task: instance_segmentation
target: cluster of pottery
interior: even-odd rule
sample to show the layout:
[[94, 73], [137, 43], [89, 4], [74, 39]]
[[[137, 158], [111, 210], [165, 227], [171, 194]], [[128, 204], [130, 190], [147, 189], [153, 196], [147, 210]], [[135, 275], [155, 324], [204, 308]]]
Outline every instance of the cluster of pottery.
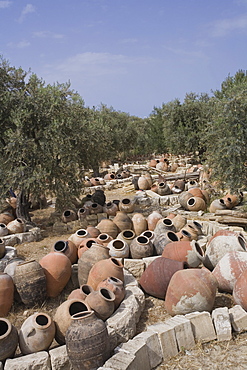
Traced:
[[209, 208], [209, 212], [214, 213], [218, 210], [230, 209], [231, 210], [232, 209], [239, 204], [240, 204], [243, 198], [243, 194], [241, 191], [235, 194], [228, 193], [223, 197], [212, 201]]
[[148, 162], [148, 166], [154, 168], [158, 170], [170, 172], [175, 172], [179, 166], [177, 162], [170, 163], [168, 157], [159, 157], [161, 158], [152, 159]]
[[130, 171], [128, 170], [124, 170], [118, 173], [112, 172], [106, 174], [103, 178], [101, 177], [92, 177], [90, 178], [86, 177], [84, 181], [84, 186], [89, 187], [103, 185], [107, 184], [106, 183], [106, 181], [117, 179], [122, 179], [130, 177]]
[[[198, 187], [197, 183], [196, 185], [191, 186], [186, 190], [180, 193], [179, 196], [179, 202], [181, 206], [185, 209], [189, 211], [201, 211], [199, 210], [205, 211], [210, 201], [210, 196], [209, 192]], [[190, 184], [191, 182], [187, 183]]]
[[24, 221], [20, 218], [14, 218], [14, 216], [9, 213], [1, 213], [0, 216], [0, 237], [3, 237], [10, 234], [22, 233], [25, 231], [26, 227]]

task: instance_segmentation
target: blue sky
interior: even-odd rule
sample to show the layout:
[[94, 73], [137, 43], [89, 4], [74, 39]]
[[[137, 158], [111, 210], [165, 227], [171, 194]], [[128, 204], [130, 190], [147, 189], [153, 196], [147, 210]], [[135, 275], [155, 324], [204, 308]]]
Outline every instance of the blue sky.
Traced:
[[233, 76], [238, 69], [246, 70], [247, 56], [247, 0], [35, 0], [7, 0], [0, 2], [0, 53], [12, 66], [21, 67], [26, 71], [30, 69], [48, 84], [71, 82], [71, 88], [78, 92], [84, 100], [87, 107], [97, 106], [102, 103], [117, 110], [141, 117], [149, 116], [154, 108], [177, 98], [182, 102], [187, 92], [207, 93], [220, 88], [221, 83], [229, 74]]

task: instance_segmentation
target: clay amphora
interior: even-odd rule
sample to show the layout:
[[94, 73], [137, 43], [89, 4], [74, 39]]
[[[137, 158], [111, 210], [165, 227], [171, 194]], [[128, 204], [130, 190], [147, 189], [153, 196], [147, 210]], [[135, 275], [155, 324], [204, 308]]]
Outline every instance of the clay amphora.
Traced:
[[157, 193], [161, 196], [167, 195], [171, 194], [171, 190], [168, 184], [164, 183], [165, 182], [161, 182], [158, 184]]
[[109, 248], [100, 244], [93, 243], [89, 249], [82, 254], [78, 261], [78, 277], [79, 285], [87, 284], [87, 283], [89, 272], [96, 262], [97, 262], [104, 259], [109, 259]]
[[113, 241], [113, 238], [109, 235], [105, 233], [102, 233], [96, 238], [96, 242], [103, 245], [107, 246], [112, 239]]
[[19, 334], [19, 344], [22, 354], [28, 354], [48, 350], [54, 338], [55, 334], [55, 323], [48, 314], [41, 312], [37, 312], [27, 318], [23, 323], [20, 329]]
[[12, 277], [5, 273], [0, 272], [0, 317], [4, 317], [7, 316], [12, 306], [14, 298], [14, 283]]
[[67, 299], [74, 299], [85, 300], [86, 296], [92, 292], [93, 290], [93, 288], [87, 284], [84, 284], [80, 286], [80, 288], [73, 290], [69, 295]]
[[88, 214], [89, 216], [90, 212], [89, 208], [81, 207], [77, 212], [77, 214], [78, 220], [82, 220], [86, 218]]
[[185, 209], [187, 209], [187, 201], [192, 197], [194, 196], [189, 192], [187, 191], [183, 191], [183, 192], [179, 194], [178, 200], [180, 205]]
[[68, 328], [71, 322], [72, 316], [77, 313], [87, 311], [91, 311], [90, 307], [85, 303], [87, 302], [77, 299], [71, 299], [65, 301], [61, 304], [58, 307], [56, 311], [54, 316], [54, 320], [56, 328], [55, 338], [58, 343], [62, 345], [63, 344], [65, 344], [65, 335]]
[[69, 259], [65, 254], [58, 252], [50, 252], [39, 261], [40, 264], [43, 268], [46, 278], [46, 285], [47, 293], [48, 297], [57, 297], [61, 292], [64, 288], [68, 282], [71, 276], [71, 263]]
[[123, 300], [125, 296], [125, 290], [124, 283], [119, 279], [115, 277], [109, 277], [105, 279], [98, 284], [96, 290], [98, 290], [101, 288], [106, 288], [110, 290], [114, 293], [115, 297], [114, 302], [115, 309], [117, 309], [120, 304]]
[[88, 250], [90, 247], [91, 249], [92, 244], [95, 243], [97, 244], [97, 238], [87, 238], [89, 239], [84, 239], [81, 243], [78, 249], [77, 256], [78, 254], [78, 258], [80, 258], [84, 252]]
[[192, 268], [178, 271], [172, 276], [166, 293], [165, 304], [165, 308], [170, 315], [184, 315], [196, 311], [202, 312], [203, 311], [207, 311], [211, 312], [213, 308], [217, 290], [217, 281], [213, 274], [207, 269], [196, 269]]
[[201, 210], [205, 210], [206, 208], [206, 204], [204, 200], [200, 197], [191, 197], [187, 202], [187, 204], [186, 209], [190, 211], [194, 211], [196, 212]]
[[10, 234], [23, 233], [25, 230], [25, 223], [19, 218], [14, 219], [16, 220], [10, 221], [7, 225], [8, 233]]
[[62, 215], [62, 220], [65, 224], [66, 223], [77, 220], [77, 214], [74, 210], [70, 209], [66, 210], [65, 210]]
[[119, 232], [118, 226], [110, 219], [103, 219], [98, 223], [97, 227], [100, 231], [100, 233], [105, 233], [109, 235], [114, 239], [116, 238]]
[[132, 241], [136, 236], [135, 232], [134, 231], [130, 229], [125, 229], [127, 230], [120, 231], [122, 232], [118, 234], [117, 239], [123, 240], [125, 242], [129, 245], [130, 245]]
[[91, 207], [89, 208], [90, 214], [95, 214], [102, 213], [103, 211], [103, 206], [99, 205], [101, 204], [96, 203], [92, 203]]
[[128, 258], [130, 249], [128, 243], [127, 244], [124, 240], [118, 239], [113, 239], [113, 240], [109, 242], [108, 246], [109, 250], [109, 254], [111, 257], [120, 258]]
[[240, 305], [246, 312], [247, 308], [247, 269], [245, 269], [239, 276], [236, 281], [233, 290], [233, 297], [235, 304]]
[[117, 226], [120, 231], [122, 231], [128, 229], [133, 229], [133, 226], [131, 218], [124, 212], [118, 211], [116, 215], [113, 219], [113, 221]]
[[118, 205], [110, 201], [106, 203], [103, 207], [103, 212], [107, 214], [109, 216], [115, 216], [117, 212], [118, 210], [119, 212], [119, 208]]
[[83, 239], [89, 238], [92, 237], [86, 229], [80, 229], [78, 230], [67, 239], [71, 241], [72, 241], [77, 248], [79, 248], [79, 246]]
[[2, 237], [8, 235], [8, 230], [6, 224], [2, 223], [0, 223], [0, 237]]
[[223, 199], [216, 199], [212, 201], [209, 207], [209, 211], [210, 213], [214, 213], [218, 210], [228, 209], [227, 208], [225, 204]]
[[132, 216], [133, 229], [136, 235], [137, 236], [138, 236], [148, 229], [148, 226], [146, 218], [142, 213], [134, 213], [133, 218]]
[[164, 218], [158, 221], [154, 230], [155, 235], [157, 236], [168, 231], [173, 231], [175, 232], [176, 230], [172, 220], [168, 218]]
[[162, 257], [168, 258], [182, 262], [187, 262], [190, 268], [191, 267], [197, 267], [201, 264], [204, 254], [203, 250], [202, 249], [199, 244], [195, 241], [184, 241], [180, 240], [180, 241], [169, 243], [166, 245], [162, 254]]
[[177, 235], [172, 231], [167, 231], [167, 232], [159, 234], [158, 236], [155, 236], [155, 238], [153, 242], [154, 248], [155, 251], [157, 255], [162, 255], [162, 253], [166, 245], [171, 242], [178, 241], [179, 239]]
[[3, 256], [4, 258], [5, 252], [5, 243], [4, 239], [0, 238], [0, 260]]
[[146, 269], [143, 273], [139, 281], [139, 283], [144, 291], [148, 294], [161, 299], [165, 299], [166, 292], [171, 278], [176, 271], [188, 268], [187, 262], [182, 262], [176, 261], [162, 257], [159, 257], [149, 264]]
[[12, 358], [14, 356], [18, 343], [18, 332], [16, 328], [11, 323], [8, 319], [4, 318], [0, 318], [0, 361], [4, 361], [8, 358]]
[[115, 294], [110, 290], [106, 288], [99, 288], [101, 289], [91, 292], [85, 299], [85, 301], [88, 305], [95, 313], [97, 317], [104, 321], [108, 319], [111, 316], [115, 309], [114, 301], [115, 299]]
[[150, 189], [150, 185], [148, 179], [144, 176], [140, 176], [138, 179], [137, 183], [139, 190], [146, 190]]
[[150, 239], [145, 236], [141, 235], [133, 239], [133, 240], [130, 245], [130, 254], [132, 259], [139, 259], [147, 257], [153, 256], [154, 249], [153, 244]]
[[77, 248], [74, 243], [70, 240], [66, 241], [60, 240], [56, 242], [55, 243], [50, 251], [55, 252], [60, 252], [65, 254], [69, 259], [71, 263], [72, 264], [76, 263], [78, 258], [77, 253], [78, 252]]
[[103, 366], [106, 360], [110, 357], [109, 344], [110, 340], [106, 325], [102, 320], [98, 318], [93, 311], [89, 312], [81, 312], [72, 316], [70, 325], [66, 333], [66, 347], [69, 359], [74, 370], [86, 370], [97, 369]]
[[13, 280], [18, 293], [23, 303], [31, 308], [34, 305], [43, 303], [47, 296], [46, 283], [46, 276], [43, 267], [38, 262], [34, 260], [30, 260], [16, 265]]
[[134, 212], [135, 206], [135, 205], [134, 201], [128, 198], [125, 198], [121, 200], [119, 204], [119, 209], [121, 212], [130, 213]]
[[123, 266], [121, 262], [115, 258], [111, 257], [111, 258], [106, 259], [96, 262], [91, 269], [88, 276], [87, 284], [91, 286], [95, 291], [97, 287], [97, 286], [101, 281], [110, 276], [116, 277], [122, 281], [124, 281], [124, 279]]
[[9, 213], [5, 212], [7, 213], [0, 213], [0, 223], [2, 223], [6, 225], [10, 222], [14, 220], [15, 219], [13, 215]]
[[159, 212], [155, 211], [152, 212], [152, 213], [148, 215], [147, 220], [148, 226], [148, 230], [153, 231], [154, 231], [155, 228], [158, 221], [162, 219], [163, 219], [163, 217]]

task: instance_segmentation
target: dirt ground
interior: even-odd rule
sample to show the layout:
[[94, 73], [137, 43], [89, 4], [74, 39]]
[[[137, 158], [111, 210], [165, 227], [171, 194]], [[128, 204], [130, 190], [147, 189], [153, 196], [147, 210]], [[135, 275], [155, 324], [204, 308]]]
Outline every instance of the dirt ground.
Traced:
[[[247, 332], [234, 337], [231, 341], [221, 343], [213, 342], [206, 344], [198, 344], [191, 350], [183, 352], [168, 362], [160, 364], [157, 369], [193, 369], [197, 370], [212, 369], [247, 369]], [[43, 238], [41, 241], [16, 245], [18, 255], [24, 256], [26, 260], [30, 259], [34, 259], [38, 261], [49, 252], [56, 241], [61, 240], [66, 240], [72, 234], [54, 235], [50, 218], [55, 208], [51, 206], [42, 210], [32, 211], [32, 220], [42, 231]], [[28, 309], [20, 302], [15, 302], [7, 318], [19, 329], [26, 318], [35, 312], [40, 311], [47, 313], [53, 317], [57, 308], [67, 297], [70, 292], [73, 288], [68, 285], [60, 295], [56, 298], [49, 298], [43, 303], [42, 307], [38, 306]], [[147, 326], [155, 323], [164, 321], [170, 317], [164, 309], [164, 301], [150, 296], [146, 295], [146, 304], [137, 327], [137, 334], [145, 330]], [[136, 195], [135, 191], [126, 194], [121, 188], [105, 192], [107, 201], [115, 199], [132, 198]], [[230, 294], [218, 294], [215, 303], [215, 307], [225, 306], [230, 307], [234, 304]], [[52, 346], [56, 345], [55, 340]]]

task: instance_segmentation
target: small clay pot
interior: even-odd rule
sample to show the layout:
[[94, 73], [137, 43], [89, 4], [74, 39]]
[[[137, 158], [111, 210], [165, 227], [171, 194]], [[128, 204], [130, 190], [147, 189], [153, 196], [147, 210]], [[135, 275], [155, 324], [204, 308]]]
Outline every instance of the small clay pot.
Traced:
[[97, 317], [104, 321], [108, 319], [111, 316], [115, 309], [114, 301], [115, 299], [115, 294], [110, 290], [106, 288], [100, 288], [99, 290], [91, 292], [86, 298], [85, 301], [88, 305], [95, 313]]
[[55, 243], [50, 251], [55, 252], [57, 252], [64, 253], [69, 259], [71, 263], [72, 264], [76, 263], [78, 258], [77, 251], [78, 251], [77, 248], [74, 243], [70, 240], [66, 241], [60, 240], [56, 242]]
[[139, 259], [147, 257], [153, 256], [154, 249], [153, 244], [150, 239], [149, 239], [145, 236], [141, 235], [133, 239], [133, 240], [130, 245], [130, 250], [131, 258], [135, 259]]
[[126, 213], [131, 213], [133, 212], [135, 208], [135, 204], [134, 201], [128, 198], [125, 198], [121, 200], [119, 204], [119, 210]]
[[85, 300], [86, 296], [92, 292], [93, 290], [93, 288], [87, 284], [84, 284], [80, 286], [80, 288], [73, 290], [69, 295], [67, 299], [74, 299]]
[[118, 239], [114, 239], [108, 243], [109, 253], [109, 254], [111, 257], [120, 258], [128, 258], [129, 256], [130, 247], [129, 246], [124, 240]]
[[7, 225], [8, 233], [10, 234], [23, 233], [25, 230], [25, 224], [22, 219], [18, 218], [14, 219], [16, 220], [10, 221]]
[[69, 210], [65, 210], [62, 215], [62, 220], [65, 224], [66, 223], [77, 220], [77, 215], [75, 211], [71, 209], [67, 209]]
[[101, 281], [110, 276], [116, 277], [122, 281], [124, 281], [124, 278], [123, 267], [122, 263], [115, 258], [112, 257], [107, 259], [101, 260], [95, 263], [91, 269], [88, 276], [87, 284], [91, 286], [94, 290], [98, 287], [97, 286]]
[[120, 231], [122, 232], [118, 234], [117, 239], [123, 240], [125, 242], [129, 245], [130, 245], [132, 241], [136, 236], [135, 232], [134, 231], [130, 229], [125, 229], [127, 230]]
[[105, 279], [98, 284], [96, 290], [98, 290], [101, 288], [106, 288], [110, 290], [114, 293], [115, 297], [114, 304], [116, 310], [125, 297], [125, 290], [124, 283], [119, 279], [115, 277], [109, 277]]

